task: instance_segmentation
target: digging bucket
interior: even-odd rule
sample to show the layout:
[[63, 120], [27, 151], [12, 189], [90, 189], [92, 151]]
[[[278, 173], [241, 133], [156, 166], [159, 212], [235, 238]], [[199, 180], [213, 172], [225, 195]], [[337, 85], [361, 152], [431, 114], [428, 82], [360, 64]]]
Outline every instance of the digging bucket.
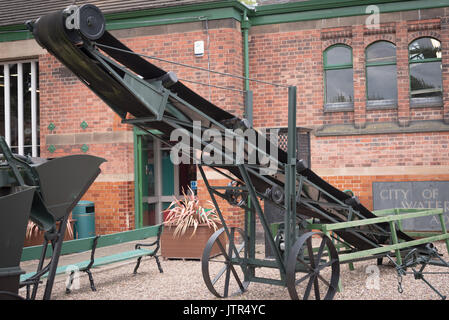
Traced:
[[35, 191], [35, 187], [9, 187], [0, 189], [0, 299], [6, 299], [18, 294], [20, 275], [25, 272], [20, 269], [20, 263], [27, 225]]
[[[39, 196], [39, 201], [35, 200], [31, 214], [31, 219], [39, 225], [42, 229], [47, 230], [53, 226], [53, 220], [57, 221], [61, 219], [71, 211], [91, 185], [100, 172], [99, 166], [106, 161], [105, 159], [89, 155], [72, 155], [49, 160], [33, 167], [38, 176], [40, 189]], [[48, 219], [48, 213], [50, 213], [53, 219]]]

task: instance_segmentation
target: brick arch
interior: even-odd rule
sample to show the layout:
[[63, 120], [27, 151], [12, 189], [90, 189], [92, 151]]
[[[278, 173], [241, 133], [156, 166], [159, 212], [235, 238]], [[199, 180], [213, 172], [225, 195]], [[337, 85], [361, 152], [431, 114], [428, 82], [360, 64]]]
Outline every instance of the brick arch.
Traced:
[[408, 33], [408, 45], [409, 45], [414, 41], [420, 38], [423, 38], [427, 37], [434, 38], [439, 41], [442, 42], [441, 39], [441, 35], [439, 31], [431, 30], [423, 30], [419, 31], [413, 32]]
[[352, 39], [348, 38], [336, 38], [334, 39], [330, 39], [322, 42], [322, 44], [323, 52], [330, 48], [330, 47], [335, 45], [340, 44], [348, 46], [352, 48]]
[[376, 35], [370, 36], [364, 39], [365, 50], [371, 45], [377, 42], [384, 41], [389, 42], [396, 46], [397, 48], [396, 38], [394, 35], [390, 35], [380, 34], [381, 35]]

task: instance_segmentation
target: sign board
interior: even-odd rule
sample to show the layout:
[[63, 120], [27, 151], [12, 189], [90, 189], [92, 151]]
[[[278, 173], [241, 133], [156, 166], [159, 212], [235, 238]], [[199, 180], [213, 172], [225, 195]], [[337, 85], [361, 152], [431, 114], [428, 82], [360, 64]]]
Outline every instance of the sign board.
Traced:
[[191, 182], [190, 180], [190, 188], [195, 191], [196, 189], [197, 191], [197, 182], [196, 180], [192, 180]]
[[[413, 181], [409, 182], [373, 182], [373, 204], [374, 210], [397, 208], [407, 208], [430, 209], [440, 208], [444, 209], [445, 224], [449, 227], [449, 181]], [[410, 231], [441, 231], [439, 216], [437, 215], [411, 219], [403, 220], [402, 223], [403, 230]]]

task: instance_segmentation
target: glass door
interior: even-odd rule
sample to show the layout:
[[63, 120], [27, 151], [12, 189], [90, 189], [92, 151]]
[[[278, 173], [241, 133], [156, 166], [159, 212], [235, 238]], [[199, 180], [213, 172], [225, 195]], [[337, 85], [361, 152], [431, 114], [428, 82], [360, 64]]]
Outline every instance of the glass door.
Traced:
[[196, 165], [185, 164], [174, 165], [170, 158], [170, 148], [161, 146], [161, 142], [147, 134], [135, 130], [136, 151], [135, 174], [136, 186], [135, 190], [136, 204], [136, 227], [149, 226], [162, 223], [165, 218], [163, 212], [175, 198], [182, 198], [183, 192], [187, 193], [190, 186], [196, 186]]

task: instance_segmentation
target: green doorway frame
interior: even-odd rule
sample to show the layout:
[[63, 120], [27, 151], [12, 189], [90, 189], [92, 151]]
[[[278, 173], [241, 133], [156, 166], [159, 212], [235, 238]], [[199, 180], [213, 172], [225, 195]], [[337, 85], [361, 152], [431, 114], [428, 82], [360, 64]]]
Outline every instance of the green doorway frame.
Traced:
[[135, 228], [143, 228], [143, 204], [141, 200], [143, 191], [142, 178], [143, 169], [142, 162], [142, 155], [141, 151], [142, 149], [142, 145], [141, 136], [147, 134], [143, 131], [135, 127], [133, 129], [134, 155], [134, 191], [135, 211]]
[[[135, 207], [135, 228], [142, 228], [144, 225], [144, 206], [147, 202], [148, 205], [155, 204], [156, 215], [154, 219], [156, 224], [162, 222], [162, 217], [158, 214], [167, 207], [173, 200], [173, 196], [179, 197], [179, 167], [171, 164], [171, 160], [167, 158], [166, 149], [157, 138], [153, 137], [154, 159], [154, 194], [149, 196], [146, 184], [144, 183], [148, 183], [148, 169], [144, 166], [148, 165], [144, 158], [145, 141], [142, 137], [150, 137], [159, 133], [159, 130], [150, 130], [151, 134], [134, 126], [133, 132], [134, 150], [134, 187], [135, 193], [134, 197]], [[144, 200], [146, 196], [147, 200]]]

